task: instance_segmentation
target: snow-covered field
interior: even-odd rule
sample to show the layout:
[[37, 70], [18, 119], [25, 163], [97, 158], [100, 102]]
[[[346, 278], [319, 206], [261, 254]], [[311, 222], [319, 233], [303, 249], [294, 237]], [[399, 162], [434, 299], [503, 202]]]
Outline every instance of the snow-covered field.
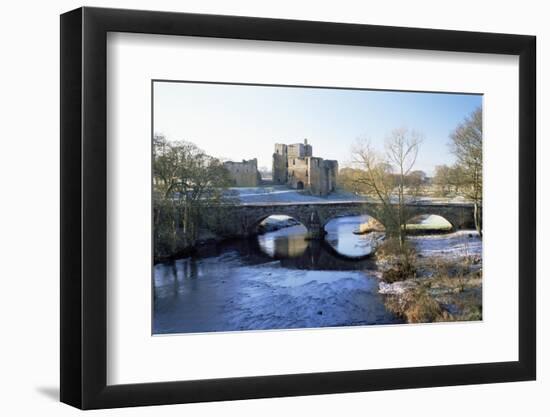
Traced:
[[285, 186], [277, 185], [278, 186], [251, 187], [231, 188], [229, 192], [233, 196], [238, 197], [242, 204], [259, 203], [302, 203], [315, 202], [338, 201], [363, 201], [364, 199], [351, 193], [343, 192], [334, 192], [325, 197], [314, 196], [310, 195], [307, 191], [291, 189]]
[[[228, 192], [232, 197], [236, 197], [243, 204], [266, 203], [299, 203], [337, 201], [376, 201], [364, 196], [360, 196], [353, 193], [340, 190], [335, 191], [324, 197], [314, 196], [310, 195], [308, 191], [292, 189], [284, 185], [268, 185], [270, 186], [246, 187], [236, 187], [230, 188]], [[445, 198], [423, 197], [418, 197], [413, 200], [418, 203], [440, 204], [451, 203], [465, 203], [466, 201], [460, 197], [449, 199]]]
[[482, 241], [475, 230], [464, 230], [444, 235], [410, 236], [408, 239], [414, 246], [418, 254], [424, 257], [430, 257], [445, 258], [449, 260], [454, 260], [466, 257], [477, 257], [481, 258], [482, 254]]

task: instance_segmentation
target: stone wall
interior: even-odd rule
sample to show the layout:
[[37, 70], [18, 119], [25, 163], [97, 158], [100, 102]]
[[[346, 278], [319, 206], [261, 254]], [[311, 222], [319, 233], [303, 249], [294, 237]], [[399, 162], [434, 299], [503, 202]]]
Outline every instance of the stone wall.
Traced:
[[316, 195], [320, 196], [328, 194], [327, 187], [324, 186], [325, 179], [323, 163], [323, 158], [310, 158], [310, 181], [309, 188], [312, 195]]
[[275, 151], [273, 155], [273, 180], [274, 184], [285, 184], [292, 188], [309, 190], [313, 195], [324, 196], [335, 190], [338, 172], [338, 165], [337, 161], [331, 160], [324, 160], [318, 157], [313, 157], [312, 147], [304, 139], [304, 143], [300, 143], [287, 145], [283, 144], [275, 144]]
[[310, 181], [309, 185], [312, 194], [322, 196], [327, 195], [335, 190], [338, 172], [338, 165], [337, 161], [331, 160], [325, 160], [321, 158], [311, 158], [310, 163], [310, 168], [309, 177]]
[[229, 171], [230, 176], [233, 181], [233, 185], [237, 187], [254, 187], [259, 185], [261, 181], [261, 176], [257, 168], [257, 159], [255, 158], [250, 160], [244, 160], [241, 162], [228, 161], [224, 163], [225, 168]]
[[324, 163], [328, 170], [327, 182], [328, 190], [329, 193], [336, 190], [337, 180], [339, 168], [338, 161], [336, 160], [325, 160]]
[[304, 189], [309, 188], [310, 184], [309, 173], [309, 160], [312, 158], [294, 158], [288, 157], [288, 185], [293, 188], [298, 189]]
[[286, 184], [288, 179], [288, 160], [287, 145], [283, 144], [275, 144], [275, 151], [273, 155], [272, 178], [274, 184]]
[[303, 143], [299, 143], [287, 145], [288, 146], [287, 151], [289, 158], [295, 158], [312, 157], [312, 146], [307, 143], [307, 139], [305, 139]]
[[[267, 205], [255, 204], [251, 205], [229, 206], [224, 208], [223, 221], [216, 226], [219, 230], [212, 230], [224, 236], [243, 237], [256, 234], [258, 225], [266, 218], [271, 215], [286, 215], [294, 218], [309, 228], [313, 218], [318, 221], [321, 232], [329, 221], [337, 217], [367, 215], [377, 218], [377, 214], [381, 208], [380, 204], [374, 203], [352, 202], [331, 202], [329, 203], [294, 204], [273, 204]], [[409, 204], [407, 208], [408, 219], [412, 219], [418, 215], [431, 214], [442, 216], [452, 224], [453, 230], [468, 229], [475, 229], [473, 218], [473, 204]], [[220, 208], [211, 208], [216, 211]]]

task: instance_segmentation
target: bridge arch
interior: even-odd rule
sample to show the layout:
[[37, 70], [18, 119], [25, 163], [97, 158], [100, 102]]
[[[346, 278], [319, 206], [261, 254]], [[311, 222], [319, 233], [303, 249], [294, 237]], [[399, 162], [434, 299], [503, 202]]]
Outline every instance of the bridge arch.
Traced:
[[[271, 231], [267, 225], [262, 231], [262, 225], [265, 225], [267, 220], [271, 218], [277, 221], [277, 220], [283, 222], [287, 219], [291, 219], [290, 222], [295, 221], [296, 225], [300, 225], [304, 227], [305, 231], [308, 230], [306, 221], [298, 216], [293, 215], [275, 211], [276, 212], [264, 214], [252, 220], [248, 228], [248, 235], [253, 236], [267, 232]], [[279, 230], [274, 228], [272, 231]]]
[[[327, 223], [333, 219], [344, 216], [368, 215], [378, 220], [377, 214], [381, 208], [380, 204], [360, 201], [326, 201], [328, 202], [254, 203], [228, 206], [221, 210], [217, 207], [205, 208], [207, 218], [218, 219], [210, 222], [209, 226], [213, 232], [218, 233], [223, 236], [234, 237], [243, 237], [257, 234], [256, 228], [260, 222], [271, 215], [288, 215], [307, 227], [313, 238], [321, 237]], [[407, 205], [407, 216], [409, 220], [418, 215], [427, 214], [440, 215], [452, 224], [454, 230], [467, 229], [475, 229], [472, 204], [456, 203], [437, 204], [431, 203], [412, 203]]]
[[450, 229], [453, 231], [464, 229], [474, 229], [475, 227], [472, 208], [467, 206], [453, 206], [432, 204], [434, 205], [412, 206], [407, 207], [407, 223], [419, 216], [426, 216], [428, 215], [441, 217], [451, 224], [452, 228]]
[[[309, 234], [307, 226], [298, 220], [291, 216], [287, 215], [270, 214], [262, 219], [258, 219], [256, 228], [251, 234], [256, 236], [257, 245], [264, 254], [275, 259], [284, 259], [300, 257], [304, 254], [310, 244], [307, 238]], [[267, 232], [276, 232], [290, 227], [294, 228], [291, 233], [285, 233], [281, 236], [276, 234], [270, 236]], [[296, 225], [299, 229], [295, 229]]]
[[328, 225], [332, 222], [340, 218], [347, 217], [351, 217], [368, 216], [369, 220], [372, 219], [376, 224], [377, 228], [381, 231], [385, 228], [384, 224], [378, 219], [378, 216], [372, 215], [368, 210], [356, 209], [352, 209], [354, 210], [345, 211], [334, 214], [326, 217], [322, 225], [322, 229], [326, 231]]
[[432, 233], [440, 233], [451, 232], [457, 229], [456, 224], [453, 224], [451, 220], [455, 220], [453, 219], [449, 220], [447, 217], [440, 214], [422, 213], [424, 214], [417, 214], [411, 217], [409, 217], [406, 223], [406, 227], [407, 233], [413, 234]]

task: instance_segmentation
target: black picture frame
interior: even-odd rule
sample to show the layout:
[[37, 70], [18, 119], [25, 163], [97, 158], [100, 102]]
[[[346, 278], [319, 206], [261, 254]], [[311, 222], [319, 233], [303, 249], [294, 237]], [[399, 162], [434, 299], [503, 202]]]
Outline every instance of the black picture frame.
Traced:
[[[88, 409], [305, 395], [534, 380], [536, 376], [536, 219], [536, 38], [531, 36], [274, 19], [83, 7], [61, 15], [61, 310], [61, 401], [82, 409]], [[107, 226], [107, 179], [106, 41], [108, 32], [121, 32], [346, 45], [515, 55], [519, 56], [519, 315], [519, 361], [505, 362], [264, 376], [107, 386], [107, 284], [106, 262]]]

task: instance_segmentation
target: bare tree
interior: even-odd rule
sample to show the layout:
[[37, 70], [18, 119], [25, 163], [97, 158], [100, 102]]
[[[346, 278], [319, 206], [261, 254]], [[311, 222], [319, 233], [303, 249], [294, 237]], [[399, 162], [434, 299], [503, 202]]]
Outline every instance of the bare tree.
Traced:
[[382, 209], [379, 215], [386, 228], [386, 232], [398, 238], [401, 246], [404, 244], [407, 218], [405, 210], [406, 203], [405, 188], [406, 178], [413, 170], [418, 154], [421, 142], [421, 136], [416, 132], [404, 128], [393, 130], [386, 140], [385, 153], [378, 153], [368, 141], [359, 142], [352, 150], [354, 163], [360, 168], [360, 174], [354, 175], [353, 180], [357, 185], [362, 187], [362, 191], [376, 198], [381, 204]]
[[194, 245], [197, 238], [199, 225], [204, 216], [204, 212], [201, 208], [211, 205], [218, 205], [224, 197], [224, 189], [230, 185], [229, 173], [221, 161], [208, 155], [193, 143], [182, 141], [169, 141], [161, 135], [154, 136], [153, 181], [155, 204], [155, 231], [158, 235], [158, 243], [166, 247], [168, 252], [173, 250], [178, 244], [177, 230], [181, 230], [184, 242], [180, 246]]
[[444, 197], [448, 195], [450, 191], [450, 167], [446, 165], [437, 165], [435, 168], [435, 172], [433, 180], [433, 183], [436, 188], [438, 194]]
[[466, 175], [462, 166], [458, 164], [455, 164], [450, 167], [446, 165], [439, 165], [435, 167], [434, 185], [438, 188], [438, 193], [442, 196], [447, 196], [451, 194], [462, 194], [465, 186], [466, 180], [465, 181]]
[[355, 194], [359, 194], [364, 192], [364, 186], [357, 180], [363, 175], [362, 170], [348, 166], [347, 166], [340, 169], [338, 173], [338, 186], [341, 188], [351, 192]]
[[482, 233], [482, 127], [482, 110], [480, 106], [473, 112], [460, 124], [456, 128], [450, 135], [451, 141], [450, 145], [452, 153], [456, 156], [457, 160], [456, 166], [461, 169], [461, 191], [465, 196], [474, 202], [474, 221], [476, 229], [481, 237]]
[[426, 182], [427, 175], [424, 171], [418, 170], [410, 172], [410, 174], [406, 176], [406, 182], [407, 188], [409, 192], [413, 197], [417, 197], [423, 192], [423, 188]]
[[405, 196], [404, 191], [406, 178], [411, 172], [416, 162], [421, 141], [421, 137], [417, 132], [409, 130], [405, 128], [401, 128], [393, 131], [386, 141], [386, 151], [389, 163], [395, 167], [398, 177], [397, 185], [398, 197], [398, 214], [400, 229], [399, 239], [403, 244], [407, 218], [405, 215]]

